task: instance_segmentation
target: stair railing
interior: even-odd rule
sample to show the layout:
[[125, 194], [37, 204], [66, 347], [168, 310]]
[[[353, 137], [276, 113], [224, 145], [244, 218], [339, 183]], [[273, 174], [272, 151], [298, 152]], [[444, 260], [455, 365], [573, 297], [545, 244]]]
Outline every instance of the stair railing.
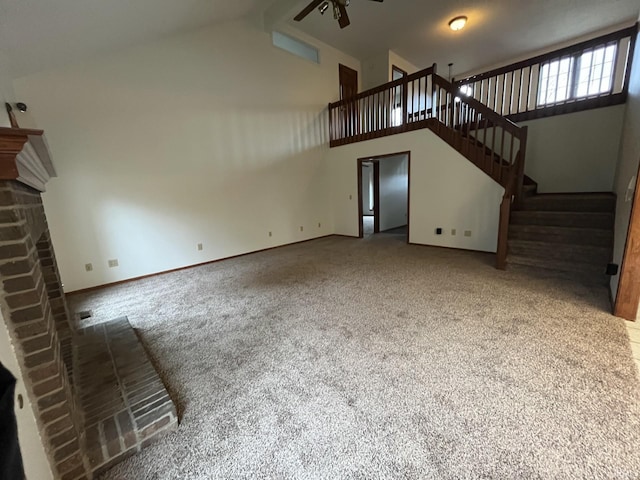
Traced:
[[[434, 116], [439, 122], [439, 128], [445, 127], [449, 130], [451, 139], [450, 144], [505, 188], [514, 169], [516, 177], [516, 201], [521, 199], [524, 174], [524, 160], [526, 148], [527, 127], [521, 127], [495, 112], [480, 102], [461, 93], [459, 89], [442, 77], [434, 75], [433, 80]], [[515, 165], [519, 154], [520, 163]]]

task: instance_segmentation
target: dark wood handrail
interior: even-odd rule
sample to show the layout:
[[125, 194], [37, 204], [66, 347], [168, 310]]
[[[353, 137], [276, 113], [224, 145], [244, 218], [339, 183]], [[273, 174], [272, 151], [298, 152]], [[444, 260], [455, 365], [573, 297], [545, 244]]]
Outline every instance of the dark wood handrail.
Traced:
[[389, 82], [384, 84], [362, 92], [354, 96], [335, 102], [329, 104], [329, 109], [340, 107], [348, 104], [374, 95], [378, 93], [402, 86], [410, 82], [436, 73], [437, 69], [435, 62], [432, 66], [414, 73], [394, 81]]
[[475, 99], [461, 94], [459, 88], [454, 85], [439, 75], [433, 75], [434, 83], [446, 90], [453, 95], [460, 99], [460, 101], [470, 106], [480, 113], [486, 118], [492, 121], [495, 125], [503, 128], [510, 133], [514, 134], [518, 134], [522, 127], [502, 116], [482, 103]]
[[478, 74], [461, 79], [455, 79], [454, 84], [459, 85], [477, 82], [486, 79], [506, 74], [516, 70], [524, 69], [531, 66], [562, 57], [569, 56], [598, 45], [620, 40], [627, 37], [634, 39], [638, 31], [638, 22], [630, 27], [567, 47], [562, 48], [521, 61]]

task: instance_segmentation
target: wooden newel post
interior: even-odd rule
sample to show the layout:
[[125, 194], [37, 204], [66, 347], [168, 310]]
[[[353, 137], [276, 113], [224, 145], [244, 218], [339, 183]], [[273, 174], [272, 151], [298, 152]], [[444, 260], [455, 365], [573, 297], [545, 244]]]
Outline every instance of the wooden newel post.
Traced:
[[498, 237], [496, 260], [496, 268], [500, 270], [505, 270], [507, 261], [508, 245], [507, 246], [509, 222], [511, 206], [511, 195], [506, 191], [500, 207], [500, 213]]
[[516, 203], [522, 202], [523, 197], [523, 188], [525, 165], [527, 143], [528, 131], [528, 126], [524, 126], [521, 130], [522, 134], [520, 141], [520, 148], [519, 152], [520, 158], [519, 158], [517, 174], [516, 193]]

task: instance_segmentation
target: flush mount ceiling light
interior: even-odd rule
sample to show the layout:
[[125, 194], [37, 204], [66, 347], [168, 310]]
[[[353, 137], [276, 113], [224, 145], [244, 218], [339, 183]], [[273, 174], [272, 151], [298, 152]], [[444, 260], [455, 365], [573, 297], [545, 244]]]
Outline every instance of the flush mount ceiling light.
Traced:
[[453, 18], [448, 24], [451, 29], [451, 30], [456, 31], [462, 30], [465, 26], [467, 22], [468, 18], [465, 16], [460, 16]]

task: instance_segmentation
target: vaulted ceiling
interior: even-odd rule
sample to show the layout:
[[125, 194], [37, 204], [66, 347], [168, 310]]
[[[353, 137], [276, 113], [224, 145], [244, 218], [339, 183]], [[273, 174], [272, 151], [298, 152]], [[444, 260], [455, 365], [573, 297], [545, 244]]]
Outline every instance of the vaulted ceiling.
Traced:
[[176, 33], [188, 31], [209, 25], [239, 18], [265, 8], [269, 4], [268, 0], [51, 0], [0, 0], [0, 50], [11, 59], [11, 74], [15, 77], [65, 64]]
[[[453, 73], [463, 73], [475, 68], [493, 65], [615, 25], [628, 26], [637, 20], [640, 7], [640, 0], [385, 0], [383, 4], [366, 0], [351, 0], [348, 11], [352, 25], [341, 30], [329, 10], [323, 16], [316, 10], [299, 23], [292, 20], [298, 10], [309, 2], [301, 1], [289, 13], [288, 23], [321, 40], [361, 59], [376, 55], [385, 49], [391, 49], [417, 66], [426, 67], [436, 62], [442, 71], [450, 61], [454, 64]], [[469, 19], [467, 28], [455, 33], [448, 28], [448, 21], [457, 15], [466, 15]]]
[[[365, 0], [352, 0], [348, 9], [352, 25], [341, 31], [329, 12], [323, 16], [314, 10], [303, 22], [293, 22], [293, 17], [309, 2], [304, 0], [54, 0], [0, 0], [0, 52], [11, 59], [13, 77], [54, 67], [157, 38], [247, 16], [264, 17], [267, 28], [286, 23], [363, 60], [390, 48], [421, 68], [436, 62], [443, 68], [450, 62], [454, 62], [454, 74], [524, 55], [529, 52], [614, 25], [629, 25], [637, 19], [640, 8], [640, 0], [388, 0], [382, 3]], [[447, 20], [458, 14], [468, 15], [469, 21], [467, 28], [457, 34], [447, 29]]]

